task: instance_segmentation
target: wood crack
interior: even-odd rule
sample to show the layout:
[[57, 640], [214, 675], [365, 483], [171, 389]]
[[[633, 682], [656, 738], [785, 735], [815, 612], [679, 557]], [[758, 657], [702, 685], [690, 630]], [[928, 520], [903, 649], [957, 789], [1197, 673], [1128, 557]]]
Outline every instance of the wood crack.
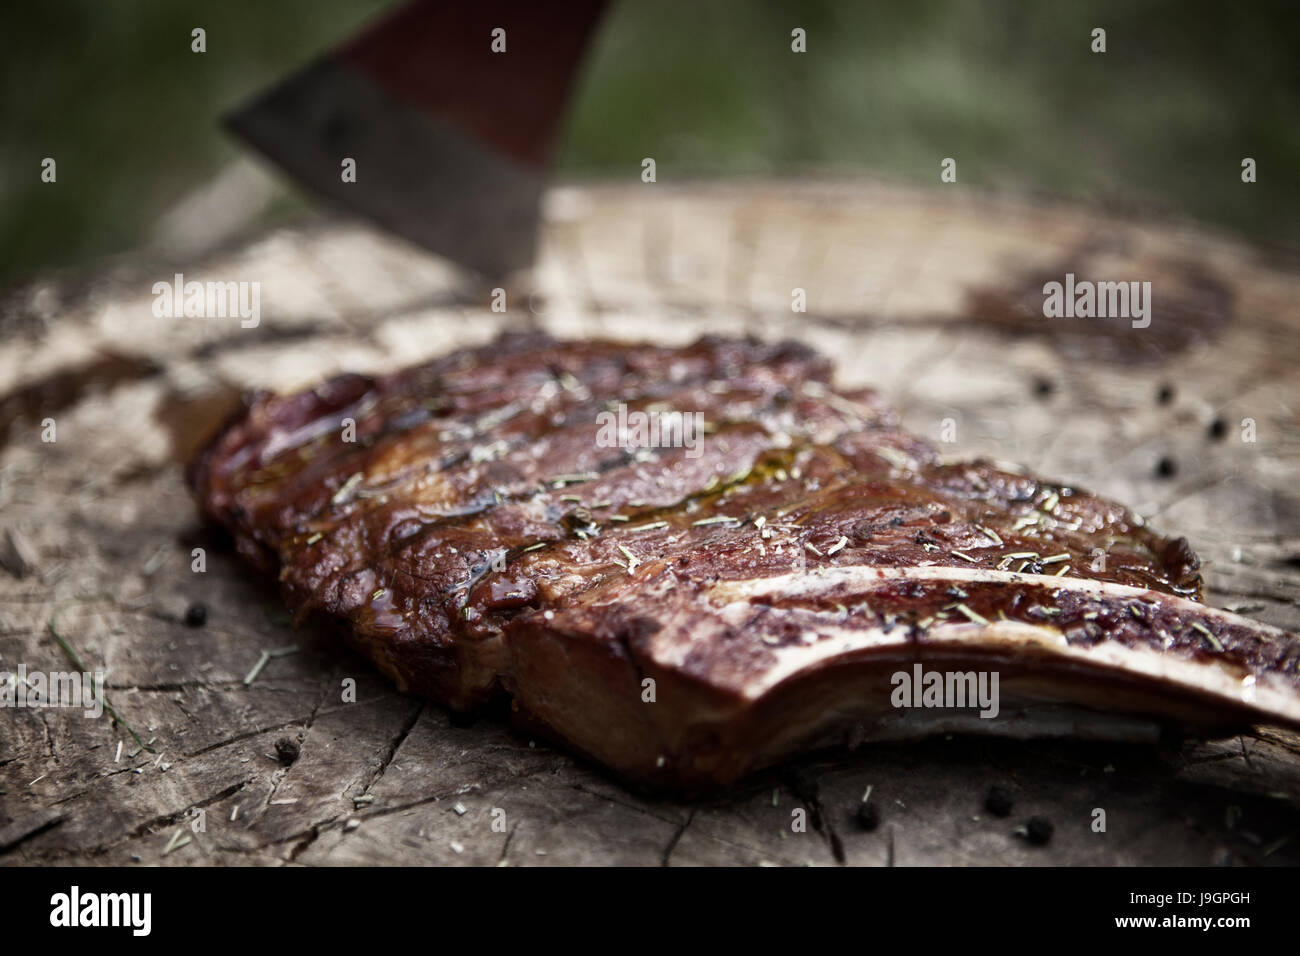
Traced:
[[693, 807], [689, 812], [686, 819], [673, 834], [663, 852], [661, 859], [661, 865], [666, 867], [669, 866], [671, 856], [681, 838], [691, 824], [694, 818], [696, 810]]

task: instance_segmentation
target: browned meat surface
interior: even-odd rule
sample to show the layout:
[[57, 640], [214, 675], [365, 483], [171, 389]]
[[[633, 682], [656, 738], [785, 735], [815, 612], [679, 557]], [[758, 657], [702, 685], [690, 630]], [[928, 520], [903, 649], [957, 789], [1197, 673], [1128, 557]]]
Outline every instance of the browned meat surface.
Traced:
[[[1140, 732], [1151, 721], [1214, 729], [1261, 720], [1300, 723], [1300, 640], [1202, 604], [1197, 559], [1184, 540], [1161, 537], [1125, 508], [1082, 491], [979, 461], [946, 463], [927, 443], [900, 430], [892, 412], [872, 393], [834, 391], [827, 361], [798, 345], [708, 339], [680, 349], [516, 336], [378, 379], [344, 375], [296, 396], [255, 395], [192, 463], [189, 477], [206, 515], [231, 530], [240, 553], [262, 570], [278, 572], [285, 599], [298, 615], [333, 618], [399, 686], [465, 710], [507, 693], [519, 714], [628, 777], [671, 784], [726, 782], [805, 747], [950, 730], [1119, 736]], [[926, 670], [998, 672], [1001, 701], [999, 716], [893, 706], [894, 676], [921, 663]], [[704, 435], [689, 447], [620, 447], [602, 439], [602, 416], [621, 402], [631, 411], [703, 413]]]

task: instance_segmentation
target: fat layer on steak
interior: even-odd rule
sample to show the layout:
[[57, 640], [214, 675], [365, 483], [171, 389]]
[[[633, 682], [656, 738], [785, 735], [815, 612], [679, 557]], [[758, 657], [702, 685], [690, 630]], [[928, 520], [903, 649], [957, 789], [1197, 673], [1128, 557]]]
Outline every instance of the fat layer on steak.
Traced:
[[[515, 336], [377, 379], [346, 374], [294, 395], [253, 394], [190, 465], [189, 478], [206, 516], [230, 529], [240, 555], [278, 578], [297, 619], [333, 620], [401, 688], [464, 710], [508, 694], [518, 715], [627, 777], [673, 785], [724, 783], [811, 746], [957, 730], [1015, 734], [1140, 735], [1161, 724], [1216, 731], [1254, 722], [1300, 723], [1300, 639], [1202, 604], [1198, 561], [1185, 540], [1158, 536], [1128, 509], [1080, 490], [980, 460], [952, 463], [903, 430], [874, 393], [832, 389], [829, 363], [803, 346], [717, 339], [672, 348]], [[973, 710], [896, 708], [897, 675], [917, 666], [947, 674], [998, 673], [999, 716], [981, 719]], [[625, 412], [702, 414], [704, 433], [689, 447], [644, 447], [609, 440], [609, 419], [622, 403]]]

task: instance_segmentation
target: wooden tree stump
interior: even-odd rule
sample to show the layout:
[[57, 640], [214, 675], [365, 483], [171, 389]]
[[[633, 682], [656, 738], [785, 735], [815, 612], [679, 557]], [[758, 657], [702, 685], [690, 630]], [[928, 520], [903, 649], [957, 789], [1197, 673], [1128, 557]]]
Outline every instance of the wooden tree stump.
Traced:
[[[462, 727], [437, 706], [401, 695], [332, 637], [289, 629], [275, 593], [200, 526], [178, 466], [245, 388], [298, 388], [337, 370], [381, 371], [531, 326], [566, 335], [684, 343], [705, 332], [796, 338], [835, 358], [842, 384], [875, 386], [896, 404], [909, 427], [957, 455], [1008, 460], [1130, 503], [1166, 533], [1186, 535], [1205, 560], [1210, 603], [1300, 630], [1300, 440], [1297, 436], [1300, 282], [1295, 259], [1182, 225], [1125, 221], [1087, 210], [860, 182], [557, 188], [548, 197], [540, 263], [530, 283], [509, 289], [507, 313], [492, 313], [489, 294], [440, 261], [359, 225], [335, 222], [275, 233], [201, 261], [165, 264], [128, 257], [91, 277], [49, 278], [9, 294], [0, 313], [0, 422], [8, 426], [0, 476], [0, 670], [71, 670], [53, 627], [90, 668], [107, 671], [107, 700], [150, 748], [141, 750], [124, 725], [64, 709], [0, 711], [0, 863], [377, 863], [1183, 864], [1300, 862], [1300, 737], [1267, 727], [1231, 740], [1167, 742], [1159, 747], [949, 739], [817, 755], [707, 800], [687, 802], [632, 792], [594, 767], [518, 734], [492, 714]], [[1042, 282], [1069, 272], [1081, 278], [1152, 281], [1153, 323], [1042, 318]], [[177, 272], [189, 279], [261, 282], [261, 324], [154, 316], [152, 286]], [[1013, 834], [1030, 814], [1049, 817], [1056, 835], [1042, 848]], [[1012, 792], [1012, 816], [992, 818], [982, 805], [993, 784]], [[881, 824], [865, 833], [852, 820], [868, 784]], [[791, 832], [792, 809], [815, 811], [808, 833]], [[208, 610], [203, 626], [186, 625], [187, 608], [199, 602]], [[1106, 810], [1107, 832], [1092, 832], [1093, 808]], [[56, 442], [42, 442], [42, 419], [54, 419]], [[356, 680], [356, 703], [342, 701], [344, 679]], [[794, 289], [805, 291], [807, 313], [792, 312]], [[193, 548], [205, 549], [206, 571], [192, 571]]]

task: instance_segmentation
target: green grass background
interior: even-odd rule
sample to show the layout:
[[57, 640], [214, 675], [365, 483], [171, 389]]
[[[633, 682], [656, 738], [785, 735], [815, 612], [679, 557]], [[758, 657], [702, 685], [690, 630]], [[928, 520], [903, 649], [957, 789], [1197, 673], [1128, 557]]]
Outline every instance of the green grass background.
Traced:
[[[1295, 0], [1183, 0], [907, 0], [903, 2], [732, 0], [619, 0], [607, 12], [568, 124], [557, 166], [564, 176], [637, 179], [643, 156], [655, 156], [661, 183], [678, 177], [866, 173], [939, 187], [939, 161], [954, 156], [961, 184], [1061, 196], [1127, 210], [1198, 219], [1263, 241], [1300, 245], [1300, 3]], [[229, 164], [238, 149], [216, 125], [221, 113], [341, 39], [391, 3], [374, 0], [287, 0], [215, 3], [192, 0], [44, 0], [4, 5], [0, 24], [0, 283], [133, 248], [167, 208]], [[309, 213], [310, 203], [288, 187], [248, 228]], [[40, 183], [40, 160], [47, 155], [59, 160], [57, 186]], [[790, 53], [790, 32], [796, 25], [808, 31], [808, 53]], [[1242, 156], [1258, 160], [1259, 183], [1239, 181]], [[190, 29], [207, 29], [208, 53], [190, 53]], [[1090, 30], [1107, 29], [1108, 53], [1090, 53]]]

